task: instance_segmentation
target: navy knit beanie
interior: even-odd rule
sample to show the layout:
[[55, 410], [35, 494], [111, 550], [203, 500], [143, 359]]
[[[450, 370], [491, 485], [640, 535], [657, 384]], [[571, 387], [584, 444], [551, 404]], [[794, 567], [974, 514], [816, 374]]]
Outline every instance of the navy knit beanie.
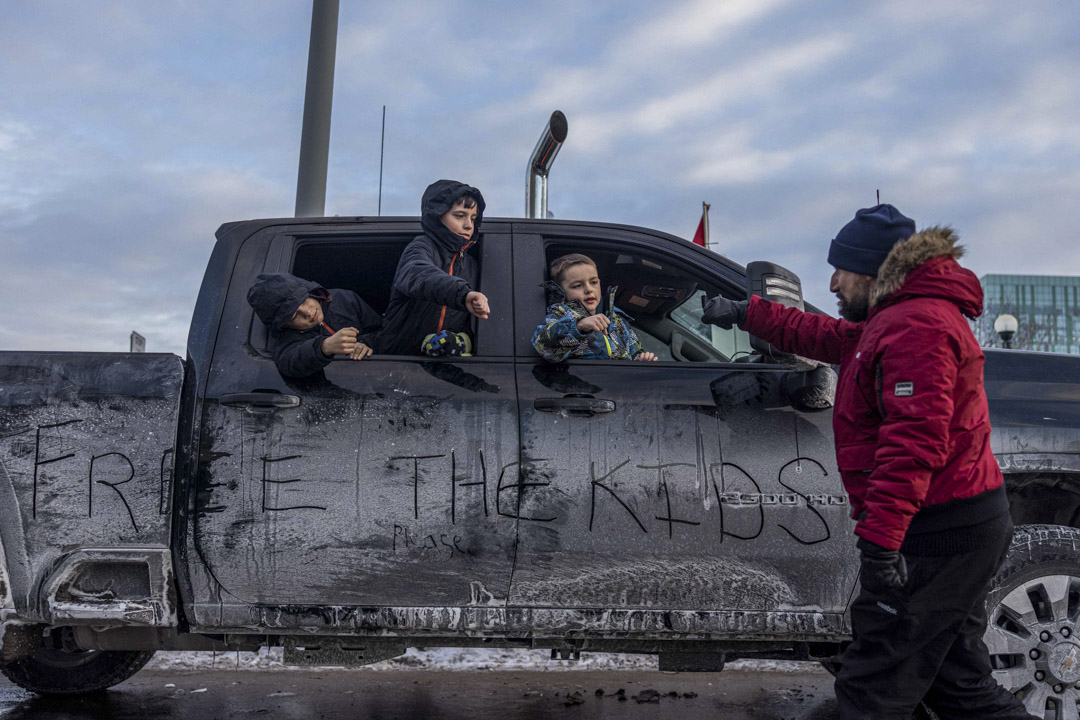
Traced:
[[896, 208], [888, 204], [881, 204], [874, 207], [861, 209], [856, 212], [855, 217], [838, 232], [829, 249], [828, 263], [837, 268], [868, 276], [876, 276], [881, 265], [895, 244], [910, 237], [916, 231], [914, 221], [900, 213]]

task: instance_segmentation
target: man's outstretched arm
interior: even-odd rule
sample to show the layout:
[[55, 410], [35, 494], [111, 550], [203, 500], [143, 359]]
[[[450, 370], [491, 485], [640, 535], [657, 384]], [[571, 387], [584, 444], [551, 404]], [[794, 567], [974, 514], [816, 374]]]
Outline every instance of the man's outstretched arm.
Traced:
[[735, 325], [755, 336], [772, 344], [782, 351], [833, 364], [838, 363], [857, 344], [862, 328], [861, 324], [798, 310], [754, 296], [748, 300], [735, 301], [718, 296], [707, 302], [702, 321], [729, 329]]

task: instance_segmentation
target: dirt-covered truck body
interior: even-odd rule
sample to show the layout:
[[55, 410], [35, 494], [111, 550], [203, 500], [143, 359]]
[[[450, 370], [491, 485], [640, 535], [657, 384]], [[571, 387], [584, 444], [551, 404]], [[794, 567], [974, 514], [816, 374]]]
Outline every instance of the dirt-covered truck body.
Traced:
[[[184, 361], [173, 355], [0, 352], [0, 658], [6, 675], [43, 692], [77, 691], [115, 683], [157, 649], [248, 648], [282, 643], [288, 662], [354, 665], [393, 656], [410, 646], [506, 646], [658, 653], [663, 668], [719, 668], [731, 656], [825, 657], [836, 652], [850, 632], [846, 612], [858, 582], [850, 510], [836, 467], [831, 431], [831, 370], [772, 354], [740, 330], [724, 331], [701, 323], [701, 298], [719, 293], [742, 298], [760, 278], [722, 257], [664, 233], [604, 223], [487, 219], [477, 256], [493, 315], [473, 325], [473, 357], [376, 356], [360, 362], [339, 359], [307, 379], [283, 378], [272, 361], [267, 331], [245, 299], [259, 272], [291, 272], [329, 287], [355, 290], [380, 313], [386, 306], [398, 256], [420, 227], [415, 217], [250, 221], [222, 226], [198, 297]], [[1017, 522], [1059, 526], [1022, 532], [1032, 563], [1043, 545], [1071, 544], [1080, 504], [1080, 358], [988, 350], [986, 380], [994, 426], [993, 448], [1007, 477]], [[541, 360], [530, 343], [544, 315], [546, 263], [567, 251], [589, 254], [656, 361]], [[999, 669], [1017, 689], [1028, 664], [1020, 630], [1050, 613], [1054, 622], [1075, 623], [1076, 567], [1058, 563], [991, 598], [1008, 618], [996, 624]], [[1046, 594], [1049, 609], [1015, 608], [1017, 590]], [[1058, 667], [1059, 699], [1079, 680]], [[44, 654], [53, 662], [52, 682], [35, 679]], [[70, 663], [72, 678], [56, 680], [57, 657]]]

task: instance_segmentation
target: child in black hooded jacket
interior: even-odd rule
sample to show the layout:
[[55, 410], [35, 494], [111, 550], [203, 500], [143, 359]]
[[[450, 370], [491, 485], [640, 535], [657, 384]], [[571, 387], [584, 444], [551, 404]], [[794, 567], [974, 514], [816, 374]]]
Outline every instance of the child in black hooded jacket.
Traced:
[[475, 289], [478, 279], [478, 262], [468, 251], [478, 240], [485, 202], [479, 189], [451, 180], [439, 180], [429, 186], [423, 195], [421, 209], [421, 224], [425, 233], [413, 239], [405, 249], [398, 263], [388, 306], [383, 318], [383, 327], [376, 341], [380, 354], [411, 355], [467, 354], [471, 349], [471, 339], [467, 339], [470, 315], [485, 319], [490, 313], [487, 297]]
[[262, 273], [248, 291], [247, 299], [270, 331], [270, 347], [277, 368], [283, 376], [303, 377], [315, 374], [330, 363], [333, 355], [347, 355], [350, 359], [361, 360], [371, 355], [375, 336], [382, 324], [379, 315], [354, 292], [342, 289], [328, 291], [318, 284], [287, 273]]

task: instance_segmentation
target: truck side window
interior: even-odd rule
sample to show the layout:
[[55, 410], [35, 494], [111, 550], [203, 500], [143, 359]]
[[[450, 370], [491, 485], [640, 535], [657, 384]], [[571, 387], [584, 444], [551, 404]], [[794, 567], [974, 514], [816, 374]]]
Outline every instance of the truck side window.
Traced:
[[580, 252], [594, 260], [603, 289], [617, 287], [615, 305], [632, 318], [632, 325], [645, 350], [655, 353], [659, 360], [693, 362], [730, 362], [748, 358], [751, 353], [748, 334], [738, 329], [726, 330], [701, 323], [703, 295], [716, 295], [715, 284], [687, 273], [683, 268], [671, 266], [668, 260], [592, 246], [586, 241], [579, 243], [562, 242], [549, 244], [545, 249], [548, 263], [565, 253]]
[[[264, 270], [268, 272], [288, 272], [305, 279], [314, 281], [328, 289], [341, 288], [354, 291], [381, 316], [385, 311], [389, 300], [391, 287], [398, 260], [405, 246], [413, 238], [413, 234], [396, 237], [326, 238], [297, 239], [292, 257], [269, 260]], [[269, 358], [268, 332], [257, 316], [253, 315], [249, 341], [254, 351]]]
[[397, 238], [359, 238], [353, 241], [305, 242], [297, 245], [290, 273], [318, 282], [326, 288], [342, 288], [352, 290], [380, 314], [384, 313], [388, 304], [394, 275], [400, 255], [413, 236]]

